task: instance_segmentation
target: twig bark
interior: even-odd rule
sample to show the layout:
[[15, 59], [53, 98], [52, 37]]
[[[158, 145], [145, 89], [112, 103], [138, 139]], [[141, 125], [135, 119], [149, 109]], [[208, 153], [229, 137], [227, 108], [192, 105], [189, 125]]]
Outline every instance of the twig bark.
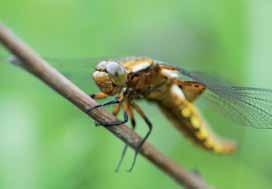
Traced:
[[[21, 40], [14, 35], [5, 25], [0, 23], [0, 41], [3, 45], [6, 48], [15, 56], [20, 60], [21, 66], [41, 80], [71, 102], [85, 113], [85, 110], [98, 104], [69, 80], [66, 78], [44, 60]], [[143, 156], [156, 166], [163, 172], [168, 175], [179, 184], [189, 189], [204, 189], [209, 188], [206, 182], [198, 175], [188, 171], [160, 152], [153, 146], [150, 143], [146, 142], [143, 146], [140, 152], [142, 156]], [[141, 139], [138, 135], [125, 125], [123, 125], [116, 127], [107, 127], [106, 129], [133, 148], [135, 148]], [[115, 117], [104, 109], [100, 108], [87, 114], [96, 121], [109, 122], [116, 121], [116, 117]]]

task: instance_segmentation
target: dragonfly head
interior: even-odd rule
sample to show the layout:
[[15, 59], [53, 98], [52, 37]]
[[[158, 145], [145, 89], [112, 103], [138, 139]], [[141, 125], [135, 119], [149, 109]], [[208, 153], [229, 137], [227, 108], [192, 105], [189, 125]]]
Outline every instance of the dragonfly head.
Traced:
[[120, 92], [123, 87], [125, 86], [127, 77], [127, 73], [124, 67], [119, 63], [115, 61], [102, 61], [97, 64], [96, 69], [92, 76], [98, 86], [101, 90], [103, 92], [109, 95], [114, 95], [119, 92]]

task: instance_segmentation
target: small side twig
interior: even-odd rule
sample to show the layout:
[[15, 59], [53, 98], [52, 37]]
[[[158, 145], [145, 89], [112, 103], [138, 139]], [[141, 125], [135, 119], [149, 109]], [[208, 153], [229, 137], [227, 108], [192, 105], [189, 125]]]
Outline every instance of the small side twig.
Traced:
[[[22, 41], [15, 36], [7, 27], [0, 23], [0, 43], [21, 61], [21, 66], [41, 80], [84, 112], [86, 109], [91, 108], [98, 104], [69, 80], [66, 78], [44, 60], [35, 52]], [[150, 143], [146, 142], [139, 153], [162, 171], [173, 179], [179, 184], [189, 189], [204, 189], [209, 188], [207, 184], [200, 176], [188, 171], [160, 152], [152, 145]], [[117, 127], [107, 127], [106, 129], [130, 146], [135, 149], [142, 138], [125, 125], [122, 125]], [[89, 112], [88, 116], [99, 122], [112, 122], [118, 120], [113, 115], [104, 109], [99, 109]]]

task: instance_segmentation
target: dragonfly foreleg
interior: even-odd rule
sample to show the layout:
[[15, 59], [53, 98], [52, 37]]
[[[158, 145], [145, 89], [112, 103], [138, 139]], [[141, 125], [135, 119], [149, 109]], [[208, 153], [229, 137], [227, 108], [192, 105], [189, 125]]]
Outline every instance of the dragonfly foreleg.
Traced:
[[[88, 113], [98, 108], [103, 107], [110, 105], [117, 104], [117, 105], [121, 105], [123, 102], [123, 98], [121, 97], [117, 97], [116, 99], [106, 102], [107, 103], [97, 105], [91, 108], [86, 110], [86, 113]], [[112, 126], [116, 126], [121, 125], [125, 123], [127, 123], [128, 119], [128, 115], [126, 111], [124, 111], [124, 120], [122, 121], [106, 122], [100, 122], [102, 121], [96, 122], [96, 126], [102, 125], [103, 126], [107, 127]]]
[[133, 161], [131, 167], [127, 170], [130, 172], [132, 171], [135, 165], [137, 157], [138, 154], [141, 149], [141, 148], [150, 135], [152, 131], [153, 126], [152, 125], [152, 124], [141, 108], [136, 104], [135, 103], [131, 103], [131, 105], [140, 115], [143, 119], [147, 125], [148, 127], [148, 131], [146, 135], [144, 137], [140, 142], [137, 147], [136, 147], [134, 156]]
[[103, 99], [107, 97], [108, 97], [108, 95], [102, 92], [98, 92], [98, 93], [88, 95], [92, 98], [95, 99]]
[[116, 99], [109, 101], [103, 104], [99, 104], [93, 107], [86, 110], [86, 113], [88, 113], [98, 108], [103, 107], [110, 105], [116, 104], [120, 104], [121, 102], [117, 97]]

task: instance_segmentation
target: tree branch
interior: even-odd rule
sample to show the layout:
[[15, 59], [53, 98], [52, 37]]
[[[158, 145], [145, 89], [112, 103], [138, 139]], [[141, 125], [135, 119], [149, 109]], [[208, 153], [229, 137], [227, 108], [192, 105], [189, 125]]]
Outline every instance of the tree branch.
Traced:
[[[86, 109], [94, 107], [97, 103], [69, 80], [66, 78], [44, 60], [35, 52], [22, 41], [15, 36], [5, 25], [0, 23], [0, 41], [3, 45], [6, 48], [15, 56], [20, 60], [20, 66], [30, 72], [72, 103], [85, 113]], [[165, 155], [160, 152], [153, 146], [149, 143], [145, 142], [140, 152], [141, 155], [143, 156], [162, 171], [173, 179], [179, 184], [189, 189], [202, 189], [209, 188], [205, 181], [198, 175], [188, 171], [180, 166], [179, 166]], [[138, 135], [125, 125], [121, 125], [114, 127], [107, 127], [106, 129], [116, 136], [131, 147], [135, 149], [141, 139]], [[112, 122], [118, 120], [114, 116], [103, 108], [100, 108], [88, 113], [88, 116], [99, 122]]]

